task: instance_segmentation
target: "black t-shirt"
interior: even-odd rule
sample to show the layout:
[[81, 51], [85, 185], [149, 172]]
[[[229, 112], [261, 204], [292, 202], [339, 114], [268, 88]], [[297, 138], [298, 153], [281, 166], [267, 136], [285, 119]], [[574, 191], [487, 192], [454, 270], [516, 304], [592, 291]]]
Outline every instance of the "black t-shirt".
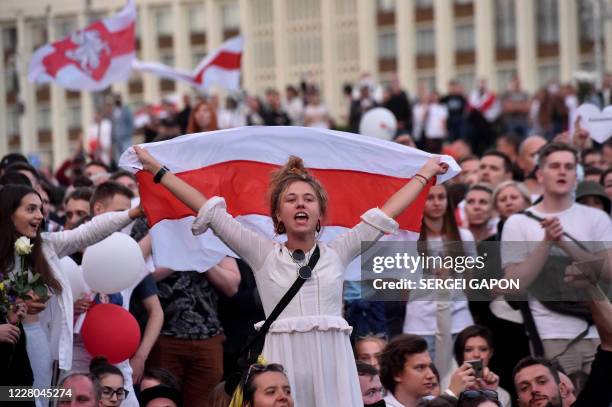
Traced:
[[594, 360], [591, 366], [591, 371], [585, 384], [577, 399], [572, 405], [572, 407], [607, 407], [611, 405], [612, 401], [612, 352], [603, 350], [599, 346]]
[[456, 120], [462, 118], [466, 110], [468, 103], [464, 96], [460, 95], [447, 95], [439, 101], [447, 107], [449, 114], [449, 120]]

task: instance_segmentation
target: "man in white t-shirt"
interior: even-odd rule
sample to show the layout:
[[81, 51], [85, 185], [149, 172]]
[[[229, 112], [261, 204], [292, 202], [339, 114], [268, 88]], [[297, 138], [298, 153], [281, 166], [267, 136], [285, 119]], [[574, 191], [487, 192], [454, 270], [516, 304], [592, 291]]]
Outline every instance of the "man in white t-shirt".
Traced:
[[[602, 211], [573, 202], [573, 193], [577, 180], [577, 152], [570, 146], [560, 143], [552, 143], [540, 149], [536, 176], [543, 189], [543, 200], [527, 210], [534, 216], [516, 214], [510, 217], [504, 226], [502, 237], [502, 242], [515, 242], [502, 245], [502, 264], [506, 278], [520, 278], [521, 290], [527, 290], [537, 279], [551, 255], [571, 257], [573, 261], [593, 261], [594, 253], [608, 247], [612, 241], [612, 220]], [[529, 305], [544, 349], [545, 357], [556, 358], [568, 374], [580, 370], [588, 372], [599, 342], [594, 326], [590, 328], [585, 337], [568, 347], [571, 341], [587, 328], [588, 324], [584, 319], [555, 312], [544, 306], [541, 302], [530, 296]], [[562, 233], [566, 232], [589, 248], [590, 252], [583, 250]], [[597, 245], [588, 242], [603, 242]]]

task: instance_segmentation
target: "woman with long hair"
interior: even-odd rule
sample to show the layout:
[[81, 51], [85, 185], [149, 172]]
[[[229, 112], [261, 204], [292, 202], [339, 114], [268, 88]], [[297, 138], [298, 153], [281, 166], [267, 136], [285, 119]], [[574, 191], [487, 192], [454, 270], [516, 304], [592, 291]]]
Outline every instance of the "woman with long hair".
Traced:
[[32, 368], [35, 386], [45, 388], [51, 384], [52, 360], [59, 360], [59, 369], [70, 370], [72, 358], [73, 299], [68, 278], [63, 274], [59, 259], [65, 256], [84, 249], [126, 226], [135, 218], [141, 216], [142, 212], [139, 207], [127, 211], [111, 213], [96, 217], [90, 222], [74, 230], [50, 233], [41, 231], [43, 217], [41, 196], [33, 189], [22, 185], [8, 185], [0, 190], [0, 272], [6, 277], [8, 273], [21, 271], [22, 265], [15, 248], [15, 242], [22, 237], [28, 238], [32, 248], [29, 253], [22, 255], [26, 269], [40, 276], [40, 280], [46, 285], [49, 294], [46, 300], [33, 293], [29, 293], [31, 300], [26, 301], [28, 314], [24, 320], [24, 326], [27, 336], [27, 351]]
[[[467, 326], [473, 324], [467, 301], [463, 293], [452, 292], [453, 297], [449, 309], [443, 310], [440, 306], [448, 302], [439, 300], [438, 296], [442, 290], [411, 293], [407, 304], [403, 332], [421, 335], [428, 343], [428, 349], [440, 372], [443, 381], [450, 372], [450, 347], [452, 346], [451, 335], [455, 335]], [[474, 241], [473, 237], [468, 230], [458, 228], [454, 215], [454, 206], [449, 196], [447, 184], [431, 186], [426, 200], [418, 246], [419, 251], [429, 256], [450, 256], [470, 255], [475, 256], [475, 246], [465, 243]], [[438, 349], [436, 338], [438, 333], [449, 336], [443, 344], [444, 349]], [[445, 321], [449, 326], [441, 326], [441, 317], [446, 312], [450, 313], [450, 321]], [[431, 277], [432, 271], [423, 270], [423, 278]], [[449, 271], [435, 270], [438, 274], [436, 278], [441, 277]], [[449, 272], [454, 274], [454, 269]]]
[[[491, 359], [493, 355], [493, 334], [487, 327], [478, 325], [472, 325], [467, 327], [458, 334], [454, 344], [454, 356], [457, 363], [460, 367], [464, 362], [477, 360], [481, 361], [483, 368], [483, 377], [489, 376], [489, 368]], [[510, 394], [501, 387], [494, 389], [498, 394], [499, 399], [504, 407], [508, 407], [512, 404]], [[482, 382], [476, 381], [478, 387]]]
[[205, 101], [201, 101], [194, 107], [188, 119], [187, 134], [211, 131], [218, 130], [217, 114], [213, 105]]
[[225, 201], [219, 197], [207, 198], [166, 169], [143, 148], [134, 147], [144, 169], [161, 178], [161, 183], [192, 210], [200, 212], [191, 229], [198, 235], [210, 228], [252, 267], [266, 316], [270, 314], [272, 310], [296, 279], [300, 270], [304, 270], [312, 255], [316, 252], [320, 257], [310, 276], [301, 274], [307, 281], [271, 327], [265, 341], [263, 353], [267, 361], [284, 364], [297, 407], [318, 407], [334, 405], [362, 405], [357, 373], [349, 337], [351, 329], [342, 317], [342, 296], [343, 274], [347, 266], [361, 251], [361, 241], [377, 241], [385, 233], [392, 233], [399, 227], [393, 219], [403, 212], [417, 196], [431, 178], [446, 171], [447, 165], [440, 162], [438, 156], [428, 160], [417, 175], [392, 196], [382, 207], [369, 210], [362, 217], [362, 221], [347, 233], [328, 243], [317, 242], [317, 238], [325, 219], [328, 204], [327, 193], [320, 183], [305, 169], [301, 158], [291, 157], [284, 167], [274, 174], [269, 187], [270, 214], [277, 234], [288, 236], [284, 244], [267, 239], [245, 227], [227, 213]]

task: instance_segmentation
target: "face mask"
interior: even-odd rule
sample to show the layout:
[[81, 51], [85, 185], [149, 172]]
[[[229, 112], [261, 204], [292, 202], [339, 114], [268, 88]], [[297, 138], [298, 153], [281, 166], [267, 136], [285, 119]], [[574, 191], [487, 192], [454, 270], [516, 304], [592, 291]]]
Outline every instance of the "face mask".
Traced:
[[383, 398], [377, 402], [370, 404], [364, 404], [364, 407], [385, 407], [386, 405], [386, 404]]

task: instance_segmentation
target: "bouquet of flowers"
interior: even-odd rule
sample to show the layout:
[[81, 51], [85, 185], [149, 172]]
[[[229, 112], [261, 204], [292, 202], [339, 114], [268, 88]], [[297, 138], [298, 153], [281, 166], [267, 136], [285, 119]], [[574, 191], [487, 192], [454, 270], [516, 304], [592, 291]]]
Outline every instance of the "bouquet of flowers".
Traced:
[[11, 306], [18, 299], [25, 301], [46, 301], [48, 294], [48, 287], [42, 280], [40, 274], [32, 271], [28, 265], [27, 258], [31, 253], [33, 246], [27, 237], [23, 236], [15, 241], [15, 252], [19, 260], [16, 264], [15, 268], [0, 280], [0, 312], [6, 316]]

